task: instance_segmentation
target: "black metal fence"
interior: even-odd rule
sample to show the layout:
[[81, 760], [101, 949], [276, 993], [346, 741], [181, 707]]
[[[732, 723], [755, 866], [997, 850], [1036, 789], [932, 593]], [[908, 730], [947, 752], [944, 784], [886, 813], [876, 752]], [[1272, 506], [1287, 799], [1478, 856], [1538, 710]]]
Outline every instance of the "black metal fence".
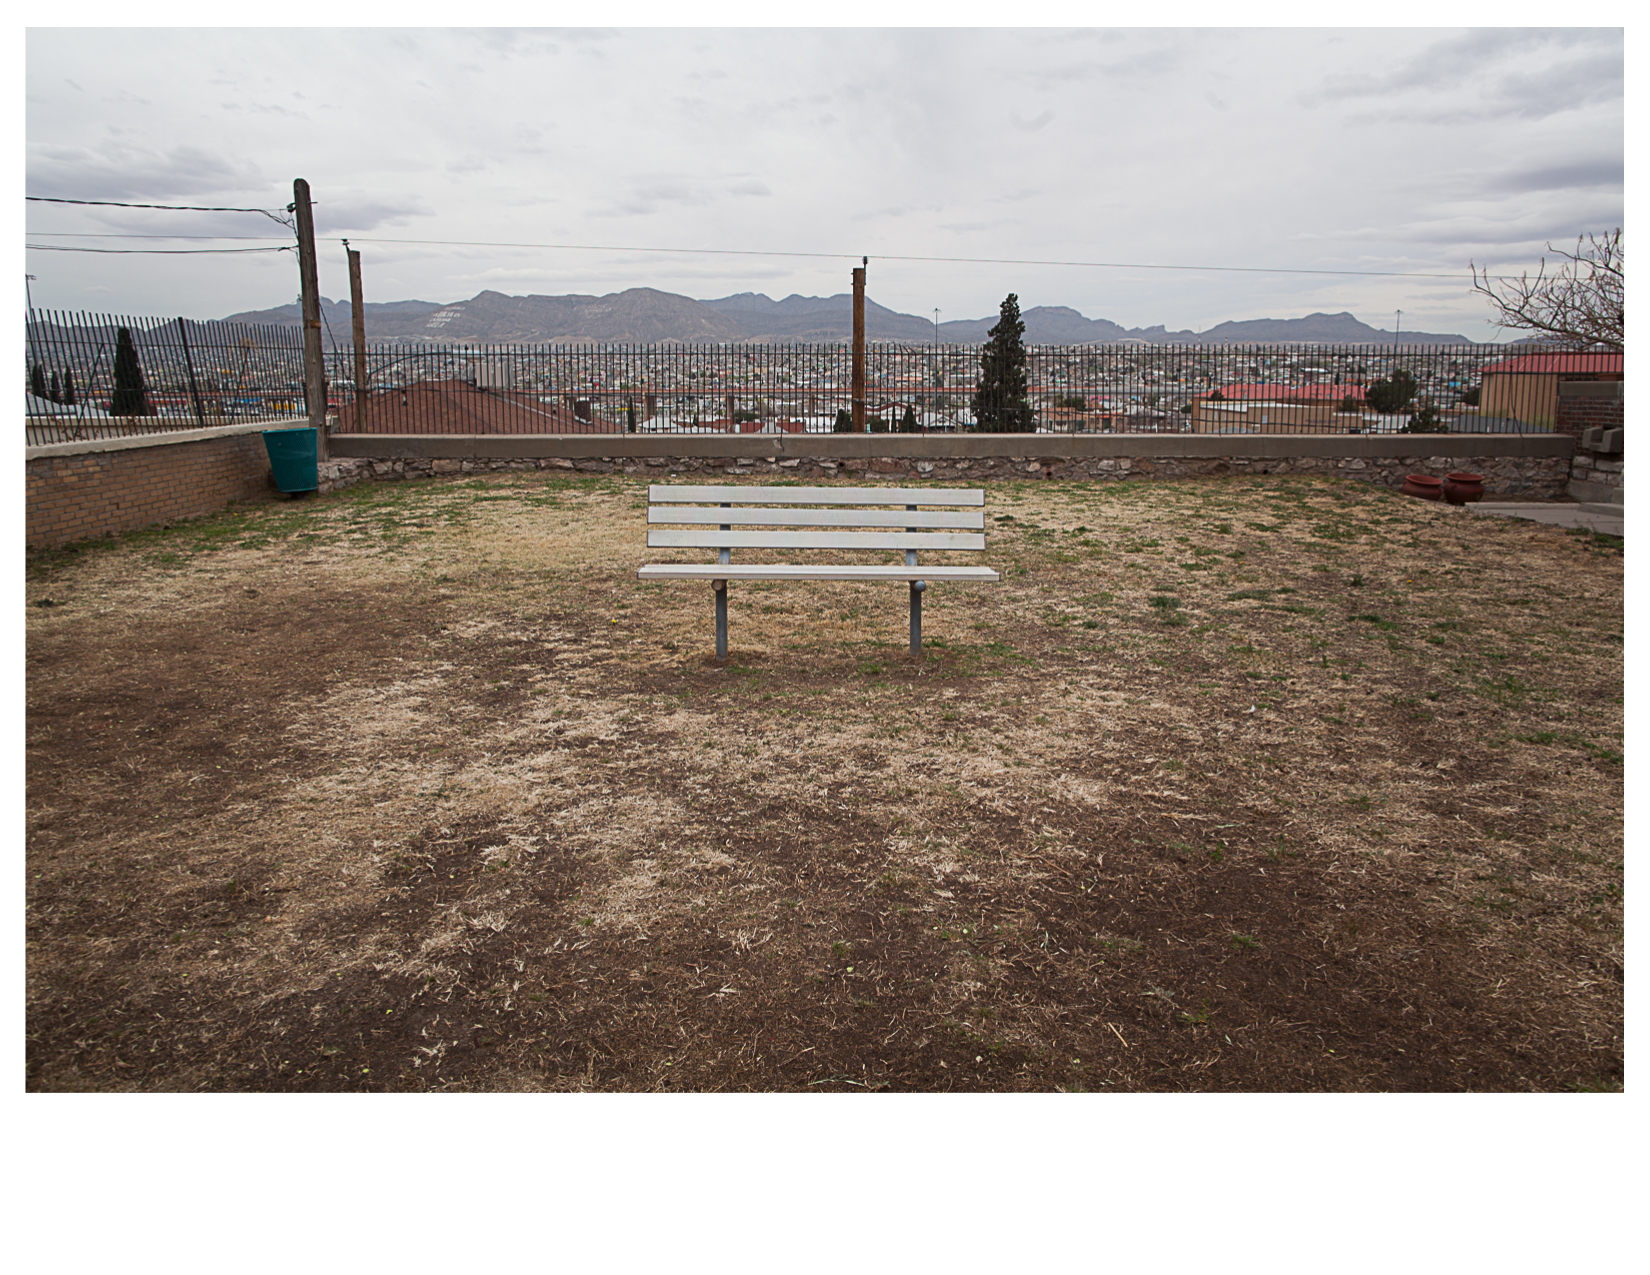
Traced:
[[26, 315], [26, 425], [29, 444], [119, 437], [232, 423], [238, 419], [276, 419], [304, 414], [302, 337], [300, 328], [183, 319], [133, 318], [33, 310]]
[[[1552, 426], [1558, 378], [1620, 377], [1620, 356], [1545, 353], [1532, 346], [1121, 345], [1031, 346], [1027, 352], [1028, 423], [1037, 432], [1311, 433], [1544, 431]], [[852, 428], [852, 350], [848, 344], [373, 346], [367, 354], [368, 390], [357, 395], [353, 351], [333, 344], [325, 356], [330, 426], [338, 433], [829, 433]], [[305, 414], [300, 327], [112, 317], [33, 311], [27, 322], [28, 430], [30, 443], [111, 436]], [[867, 425], [871, 432], [969, 433], [979, 428], [976, 399], [981, 353], [979, 346], [872, 344], [866, 351]]]
[[[638, 346], [374, 346], [367, 357], [371, 391], [355, 406], [353, 358], [346, 350], [328, 353], [328, 381], [341, 392], [339, 431], [405, 434], [551, 432], [724, 433], [826, 433], [849, 429], [852, 406], [852, 351], [850, 345], [671, 345]], [[1552, 412], [1533, 376], [1501, 375], [1493, 404], [1481, 399], [1486, 374], [1530, 352], [1521, 346], [1111, 345], [1030, 347], [1026, 353], [1030, 423], [1037, 432], [1394, 432], [1409, 429], [1526, 433], [1550, 428]], [[968, 432], [977, 428], [978, 346], [873, 344], [866, 351], [867, 424], [871, 432]]]

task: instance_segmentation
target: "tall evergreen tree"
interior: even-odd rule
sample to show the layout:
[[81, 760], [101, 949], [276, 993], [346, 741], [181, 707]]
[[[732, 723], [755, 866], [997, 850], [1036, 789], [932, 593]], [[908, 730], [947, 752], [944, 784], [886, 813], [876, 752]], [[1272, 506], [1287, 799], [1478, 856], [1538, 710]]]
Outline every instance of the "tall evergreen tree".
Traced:
[[57, 371], [53, 370], [50, 381], [49, 396], [54, 403], [62, 403], [60, 380]]
[[136, 349], [129, 329], [121, 326], [117, 333], [117, 347], [113, 368], [114, 386], [110, 409], [112, 416], [138, 416], [146, 414], [146, 397], [144, 380]]
[[66, 405], [76, 405], [72, 369], [65, 369], [63, 377], [63, 396], [61, 401]]
[[1010, 293], [1001, 305], [999, 321], [989, 332], [989, 338], [982, 350], [980, 375], [973, 403], [976, 432], [1011, 433], [1035, 432], [1035, 420], [1027, 392], [1026, 354], [1023, 342], [1024, 330], [1017, 295]]
[[42, 367], [37, 362], [32, 368], [30, 374], [30, 392], [38, 398], [44, 399], [48, 397], [46, 384]]
[[907, 405], [899, 426], [899, 432], [908, 434], [921, 433], [912, 405]]

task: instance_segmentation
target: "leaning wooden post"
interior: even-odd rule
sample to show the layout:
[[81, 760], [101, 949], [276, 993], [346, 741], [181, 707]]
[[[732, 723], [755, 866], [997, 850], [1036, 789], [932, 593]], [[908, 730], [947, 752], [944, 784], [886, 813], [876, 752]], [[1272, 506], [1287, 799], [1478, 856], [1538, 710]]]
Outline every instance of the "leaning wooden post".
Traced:
[[302, 178], [294, 180], [294, 211], [296, 215], [301, 285], [301, 307], [304, 344], [305, 386], [309, 422], [316, 430], [317, 459], [322, 462], [329, 458], [326, 422], [326, 397], [316, 254], [309, 184]]
[[853, 289], [852, 335], [852, 428], [855, 433], [866, 433], [865, 368], [865, 330], [864, 311], [866, 270], [869, 258], [862, 258], [863, 266], [852, 271]]
[[354, 414], [354, 429], [357, 434], [368, 430], [368, 380], [364, 323], [364, 308], [360, 256], [359, 251], [350, 249], [345, 239], [351, 291], [352, 321], [355, 373]]

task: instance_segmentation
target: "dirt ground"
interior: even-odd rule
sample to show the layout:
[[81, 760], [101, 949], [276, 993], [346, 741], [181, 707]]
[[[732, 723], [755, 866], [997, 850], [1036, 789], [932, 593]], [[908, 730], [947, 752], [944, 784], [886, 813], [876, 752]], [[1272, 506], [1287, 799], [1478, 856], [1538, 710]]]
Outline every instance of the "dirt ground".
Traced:
[[714, 665], [708, 584], [643, 584], [645, 493], [641, 479], [521, 476], [371, 485], [29, 558], [27, 618], [27, 1084], [34, 1090], [1618, 1090], [1623, 1080], [1623, 562], [1620, 542], [1420, 502], [1364, 484], [1281, 478], [988, 486], [988, 554], [1003, 583], [931, 587], [923, 658], [907, 653], [901, 585], [733, 584], [729, 666]]

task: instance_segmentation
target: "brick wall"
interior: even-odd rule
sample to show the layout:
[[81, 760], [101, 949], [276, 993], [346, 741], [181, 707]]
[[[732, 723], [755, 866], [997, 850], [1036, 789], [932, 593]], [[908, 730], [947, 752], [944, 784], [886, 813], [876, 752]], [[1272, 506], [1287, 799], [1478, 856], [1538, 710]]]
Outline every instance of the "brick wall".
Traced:
[[1624, 416], [1624, 381], [1566, 381], [1559, 383], [1555, 431], [1578, 439], [1589, 428], [1618, 429], [1622, 427]]
[[50, 547], [216, 512], [230, 503], [271, 497], [270, 467], [261, 434], [255, 431], [223, 434], [186, 441], [158, 440], [152, 445], [129, 447], [130, 440], [120, 440], [120, 448], [98, 448], [96, 444], [76, 445], [75, 449], [41, 448], [26, 461], [26, 540], [29, 548]]

